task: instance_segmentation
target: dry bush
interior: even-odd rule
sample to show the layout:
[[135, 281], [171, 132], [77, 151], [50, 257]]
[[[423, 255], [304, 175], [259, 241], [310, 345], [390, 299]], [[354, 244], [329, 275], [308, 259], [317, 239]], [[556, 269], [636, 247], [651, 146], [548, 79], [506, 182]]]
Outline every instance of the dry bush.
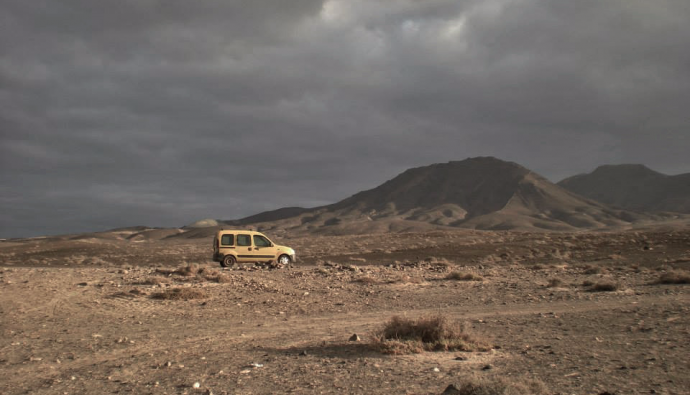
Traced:
[[205, 280], [220, 283], [227, 283], [232, 281], [231, 278], [225, 275], [219, 270], [215, 268], [212, 268], [195, 265], [188, 265], [174, 270], [160, 269], [155, 270], [157, 273], [169, 275], [176, 275], [189, 278], [192, 280]]
[[445, 278], [450, 280], [465, 281], [483, 281], [483, 277], [471, 273], [455, 272], [450, 272]]
[[525, 395], [529, 394], [534, 395], [545, 395], [550, 393], [542, 382], [533, 380], [513, 380], [509, 381], [505, 379], [499, 378], [491, 381], [484, 379], [466, 382], [459, 387], [451, 387], [446, 389], [443, 394], [468, 395]]
[[204, 270], [204, 268], [199, 268], [198, 266], [194, 265], [187, 265], [187, 266], [179, 268], [173, 271], [172, 273], [178, 275], [188, 277], [194, 276], [199, 272]]
[[420, 284], [424, 282], [424, 280], [422, 277], [405, 275], [402, 275], [389, 281], [389, 283], [406, 284]]
[[195, 276], [199, 271], [204, 269], [199, 267], [195, 265], [186, 265], [188, 266], [181, 267], [173, 270], [165, 269], [156, 269], [156, 273], [167, 275], [177, 275], [187, 277]]
[[618, 290], [619, 286], [615, 283], [610, 281], [603, 281], [595, 283], [591, 288], [590, 291], [595, 292], [605, 292], [614, 291]]
[[458, 322], [449, 322], [445, 317], [439, 316], [425, 317], [415, 320], [395, 316], [378, 330], [373, 333], [373, 345], [382, 352], [392, 354], [401, 354], [418, 353], [424, 351], [488, 351], [492, 346], [482, 339], [477, 339], [466, 331], [464, 325]]
[[586, 274], [598, 274], [607, 273], [606, 269], [596, 266], [588, 265], [584, 267], [584, 269], [583, 273]]
[[374, 285], [379, 283], [379, 280], [369, 276], [361, 276], [353, 280], [353, 282], [362, 284], [367, 285]]
[[232, 278], [229, 276], [223, 274], [219, 274], [217, 275], [204, 277], [207, 279], [206, 280], [214, 282], [223, 284], [232, 282]]
[[563, 285], [563, 281], [557, 278], [554, 278], [550, 279], [547, 285], [548, 288], [554, 288]]
[[137, 282], [132, 283], [138, 285], [156, 285], [169, 284], [170, 282], [169, 278], [157, 276], [153, 276]]
[[162, 292], [152, 294], [151, 298], [155, 299], [168, 300], [188, 300], [206, 298], [207, 296], [206, 292], [202, 289], [184, 288], [175, 288], [173, 289], [169, 289]]
[[658, 284], [690, 284], [690, 272], [677, 270], [676, 271], [672, 271], [662, 274], [656, 282]]

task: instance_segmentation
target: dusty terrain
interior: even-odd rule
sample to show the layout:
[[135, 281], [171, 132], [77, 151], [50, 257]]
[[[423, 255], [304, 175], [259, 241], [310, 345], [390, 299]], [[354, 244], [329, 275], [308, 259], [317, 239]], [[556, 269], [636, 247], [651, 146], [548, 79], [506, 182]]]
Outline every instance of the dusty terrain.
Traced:
[[[295, 248], [301, 261], [291, 267], [272, 269], [247, 264], [225, 271], [209, 260], [211, 239], [129, 240], [127, 231], [72, 237], [0, 242], [0, 394], [134, 393], [139, 394], [397, 393], [440, 394], [450, 384], [478, 381], [541, 382], [549, 394], [690, 394], [690, 284], [659, 284], [659, 279], [670, 273], [681, 279], [690, 270], [690, 228], [600, 233], [538, 233], [459, 231], [329, 237], [309, 237], [275, 240]], [[472, 333], [495, 346], [489, 352], [429, 352], [407, 355], [384, 355], [371, 346], [371, 333], [395, 315], [413, 318], [436, 315], [465, 322]], [[196, 297], [188, 300], [171, 299], [174, 295]], [[469, 274], [474, 280], [455, 280]], [[361, 341], [348, 341], [356, 333]]]

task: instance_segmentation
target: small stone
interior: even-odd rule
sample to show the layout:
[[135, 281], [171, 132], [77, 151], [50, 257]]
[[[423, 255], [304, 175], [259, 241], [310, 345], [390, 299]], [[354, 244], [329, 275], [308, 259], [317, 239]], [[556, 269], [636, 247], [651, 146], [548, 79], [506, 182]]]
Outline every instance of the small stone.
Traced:
[[468, 358], [464, 356], [458, 356], [453, 360], [460, 361], [466, 361]]
[[301, 351], [298, 355], [301, 356], [307, 356], [308, 354], [306, 350]]
[[488, 364], [486, 366], [485, 364], [482, 368], [482, 370], [488, 370], [492, 369], [492, 365]]
[[432, 370], [435, 372], [440, 372], [440, 369], [437, 367], [436, 367]]
[[361, 341], [361, 339], [357, 334], [353, 334], [349, 339], [349, 341]]
[[199, 382], [195, 382], [193, 385], [193, 388], [197, 389], [200, 388], [200, 384]]

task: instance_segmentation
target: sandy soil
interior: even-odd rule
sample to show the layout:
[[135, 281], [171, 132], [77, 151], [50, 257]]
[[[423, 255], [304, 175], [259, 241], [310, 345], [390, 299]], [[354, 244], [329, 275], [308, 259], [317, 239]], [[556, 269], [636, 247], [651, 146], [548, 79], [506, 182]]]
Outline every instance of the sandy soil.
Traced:
[[[684, 284], [657, 284], [659, 277], [668, 272], [686, 273], [690, 266], [690, 229], [610, 233], [525, 233], [464, 231], [364, 236], [320, 237], [280, 240], [296, 249], [301, 261], [288, 268], [270, 269], [247, 264], [225, 271], [210, 261], [210, 240], [147, 241], [135, 242], [116, 237], [82, 237], [72, 240], [25, 240], [0, 243], [0, 394], [134, 393], [139, 394], [401, 393], [406, 394], [441, 394], [449, 384], [459, 385], [469, 380], [540, 381], [552, 394], [690, 394], [690, 287]], [[430, 352], [408, 355], [383, 355], [371, 346], [371, 333], [395, 315], [412, 317], [439, 315], [466, 323], [473, 334], [495, 345], [490, 352]], [[195, 300], [156, 299], [172, 289], [198, 291]], [[482, 281], [459, 281], [446, 278], [452, 272], [482, 276]], [[202, 272], [186, 276], [173, 271], [191, 264]], [[613, 284], [617, 290], [594, 292], [595, 284]], [[354, 333], [362, 340], [348, 341]]]

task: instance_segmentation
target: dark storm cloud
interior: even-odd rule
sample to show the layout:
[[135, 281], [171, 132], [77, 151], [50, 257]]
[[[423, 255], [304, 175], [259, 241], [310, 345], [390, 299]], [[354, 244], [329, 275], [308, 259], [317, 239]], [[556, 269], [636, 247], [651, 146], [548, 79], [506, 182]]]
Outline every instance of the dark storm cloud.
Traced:
[[556, 181], [605, 163], [643, 163], [667, 173], [690, 172], [687, 106], [690, 102], [690, 3], [683, 0], [540, 1], [526, 0], [255, 1], [251, 2], [211, 1], [13, 1], [0, 5], [0, 165], [1, 237], [94, 230], [140, 224], [176, 227], [203, 218], [235, 218], [289, 205], [313, 206], [330, 203], [376, 185], [410, 167], [486, 154], [518, 162]]

